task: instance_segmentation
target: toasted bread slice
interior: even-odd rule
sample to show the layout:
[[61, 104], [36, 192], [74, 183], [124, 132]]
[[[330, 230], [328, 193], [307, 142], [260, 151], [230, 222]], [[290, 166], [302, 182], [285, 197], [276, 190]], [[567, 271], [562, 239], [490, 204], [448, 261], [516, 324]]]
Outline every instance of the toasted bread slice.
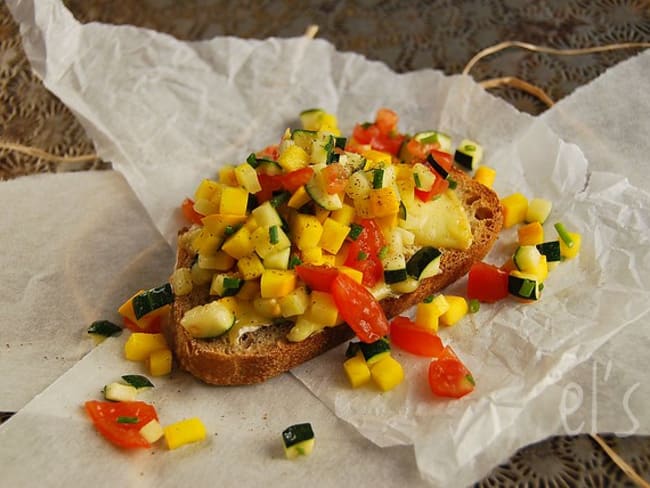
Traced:
[[[238, 343], [233, 344], [223, 337], [212, 339], [195, 339], [179, 323], [187, 310], [215, 299], [209, 295], [208, 285], [200, 287], [196, 286], [189, 295], [175, 297], [171, 319], [164, 330], [180, 367], [206, 383], [221, 385], [251, 384], [261, 382], [287, 371], [352, 338], [354, 334], [346, 324], [324, 329], [300, 342], [288, 342], [285, 337], [293, 324], [266, 326], [242, 335]], [[422, 282], [416, 291], [382, 300], [381, 305], [389, 318], [398, 315], [421, 301], [427, 296], [440, 291], [466, 274], [474, 262], [482, 260], [492, 247], [502, 227], [502, 212], [498, 197], [492, 190], [473, 180], [464, 173], [455, 169], [451, 171], [457, 183], [456, 193], [464, 207], [471, 225], [473, 241], [469, 249], [464, 251], [449, 249], [444, 251], [441, 260], [441, 273]], [[189, 251], [179, 244], [176, 267], [190, 267], [194, 257]]]

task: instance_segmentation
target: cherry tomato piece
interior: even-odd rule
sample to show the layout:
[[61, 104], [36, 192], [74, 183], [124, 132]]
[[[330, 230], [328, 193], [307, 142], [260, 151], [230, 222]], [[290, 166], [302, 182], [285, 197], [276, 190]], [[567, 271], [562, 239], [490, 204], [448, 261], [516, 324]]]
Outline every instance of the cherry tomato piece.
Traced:
[[468, 299], [477, 299], [482, 302], [492, 303], [507, 297], [508, 295], [508, 273], [498, 267], [482, 262], [477, 262], [472, 265], [468, 274], [467, 295]]
[[339, 272], [336, 268], [328, 266], [321, 266], [304, 264], [296, 266], [295, 270], [297, 274], [308, 287], [313, 290], [326, 292], [330, 292], [334, 279], [338, 276]]
[[470, 372], [460, 360], [448, 345], [441, 355], [430, 363], [428, 373], [428, 379], [430, 387], [433, 393], [438, 396], [454, 398], [459, 398], [473, 391], [475, 387], [475, 382]]
[[390, 335], [391, 343], [407, 352], [420, 356], [431, 357], [436, 357], [442, 353], [444, 349], [441, 339], [436, 333], [418, 326], [407, 317], [399, 316], [392, 320], [390, 328]]
[[95, 427], [104, 437], [118, 447], [127, 448], [145, 448], [150, 447], [150, 443], [140, 434], [139, 430], [150, 421], [158, 418], [154, 406], [138, 401], [130, 402], [86, 401], [85, 408]]
[[181, 208], [184, 218], [188, 221], [194, 224], [203, 225], [201, 220], [204, 216], [194, 210], [194, 201], [189, 198], [185, 198], [181, 204]]

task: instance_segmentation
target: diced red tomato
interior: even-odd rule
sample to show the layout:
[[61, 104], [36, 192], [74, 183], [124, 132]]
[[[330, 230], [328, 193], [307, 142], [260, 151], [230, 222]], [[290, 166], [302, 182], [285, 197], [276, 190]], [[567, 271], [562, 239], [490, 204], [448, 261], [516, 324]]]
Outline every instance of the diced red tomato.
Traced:
[[146, 403], [137, 401], [131, 402], [86, 401], [85, 408], [95, 427], [104, 437], [118, 447], [129, 448], [150, 447], [150, 443], [139, 433], [140, 429], [150, 421], [158, 418], [154, 407]]
[[443, 344], [439, 336], [434, 332], [418, 326], [411, 320], [407, 317], [399, 316], [392, 320], [390, 328], [390, 335], [391, 343], [400, 348], [412, 354], [428, 357], [436, 357], [442, 353], [444, 348]]
[[325, 189], [328, 194], [336, 194], [340, 193], [344, 190], [348, 180], [349, 174], [343, 165], [338, 163], [334, 163], [326, 166], [321, 172], [325, 182]]
[[335, 267], [325, 266], [307, 265], [299, 265], [294, 268], [297, 274], [307, 286], [313, 290], [326, 292], [330, 292], [334, 279], [338, 276], [339, 272]]
[[296, 191], [299, 187], [304, 185], [310, 180], [314, 173], [313, 169], [310, 167], [305, 167], [285, 174], [279, 175], [279, 179], [282, 187], [292, 193]]
[[389, 109], [385, 108], [380, 108], [376, 115], [376, 119], [375, 123], [379, 130], [383, 134], [389, 134], [397, 130], [397, 124], [399, 119], [397, 114], [393, 111]]
[[369, 343], [380, 339], [389, 333], [389, 324], [381, 305], [366, 288], [344, 273], [339, 273], [332, 283], [331, 292], [339, 313], [343, 319], [354, 331], [361, 341]]
[[383, 266], [378, 255], [385, 242], [383, 234], [377, 223], [372, 219], [362, 219], [359, 223], [364, 229], [356, 239], [349, 244], [346, 260], [344, 264], [360, 271], [363, 273], [363, 284], [369, 287], [374, 286], [383, 276]]
[[448, 345], [438, 358], [433, 360], [429, 365], [428, 376], [429, 385], [433, 393], [438, 396], [455, 398], [459, 398], [473, 391], [475, 387], [475, 382], [471, 373]]
[[272, 160], [277, 161], [279, 157], [279, 145], [270, 145], [265, 148], [256, 154], [258, 157], [271, 159]]
[[356, 142], [360, 144], [368, 144], [374, 149], [396, 155], [404, 142], [405, 136], [397, 132], [397, 126], [398, 118], [394, 111], [387, 109], [380, 109], [377, 113], [375, 122], [370, 124], [357, 124], [353, 131], [353, 137]]
[[195, 224], [199, 225], [203, 224], [201, 220], [204, 216], [194, 210], [194, 201], [189, 198], [185, 198], [181, 204], [181, 208], [184, 218], [188, 221]]
[[437, 150], [432, 148], [429, 152], [433, 156], [437, 163], [441, 165], [447, 172], [451, 171], [453, 164], [452, 154], [446, 152]]
[[263, 173], [258, 173], [258, 180], [262, 189], [254, 195], [260, 204], [268, 200], [272, 197], [274, 192], [282, 189], [282, 182], [279, 175], [270, 175]]
[[431, 169], [430, 171], [435, 174], [435, 179], [433, 184], [431, 188], [427, 191], [416, 188], [414, 189], [414, 193], [417, 198], [424, 202], [428, 202], [436, 196], [439, 195], [449, 188], [449, 184], [448, 180], [443, 178], [437, 173]]
[[468, 274], [467, 295], [468, 299], [477, 299], [482, 302], [492, 303], [507, 297], [508, 295], [508, 273], [498, 267], [482, 262], [477, 262], [472, 265]]

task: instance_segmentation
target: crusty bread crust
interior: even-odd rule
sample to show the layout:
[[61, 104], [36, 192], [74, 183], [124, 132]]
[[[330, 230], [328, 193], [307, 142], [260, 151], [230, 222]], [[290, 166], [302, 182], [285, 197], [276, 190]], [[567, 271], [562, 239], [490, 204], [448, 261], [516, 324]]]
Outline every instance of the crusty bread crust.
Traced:
[[[301, 342], [290, 342], [285, 339], [292, 324], [270, 325], [243, 335], [238, 344], [231, 344], [226, 338], [204, 339], [194, 339], [179, 322], [187, 310], [215, 299], [208, 294], [208, 285], [195, 288], [189, 295], [176, 297], [172, 307], [172, 316], [164, 330], [180, 367], [206, 383], [220, 385], [234, 385], [258, 383], [287, 371], [352, 338], [355, 333], [345, 324], [325, 329]], [[490, 189], [473, 180], [460, 170], [452, 169], [453, 178], [457, 183], [456, 194], [466, 210], [472, 230], [473, 242], [469, 249], [463, 251], [451, 249], [444, 250], [441, 260], [441, 273], [422, 282], [415, 292], [382, 300], [381, 305], [389, 318], [398, 315], [421, 301], [427, 296], [440, 291], [466, 274], [474, 262], [482, 260], [491, 248], [501, 230], [503, 217], [500, 203], [496, 194]], [[195, 256], [179, 244], [176, 267], [190, 267]]]

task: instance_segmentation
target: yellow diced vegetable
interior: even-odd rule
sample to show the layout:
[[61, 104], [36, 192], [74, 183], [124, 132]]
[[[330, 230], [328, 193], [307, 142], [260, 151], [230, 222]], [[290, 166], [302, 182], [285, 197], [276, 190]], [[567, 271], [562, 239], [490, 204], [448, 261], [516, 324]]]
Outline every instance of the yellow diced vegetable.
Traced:
[[271, 269], [264, 271], [261, 277], [260, 288], [260, 293], [263, 298], [280, 298], [288, 294], [296, 288], [296, 274], [291, 270], [277, 270]]
[[404, 378], [404, 372], [402, 366], [396, 359], [389, 355], [388, 355], [370, 367], [371, 376], [376, 385], [383, 391], [389, 391], [401, 383]]
[[222, 250], [235, 259], [240, 259], [252, 253], [255, 248], [250, 231], [246, 227], [242, 227], [238, 231], [225, 241], [222, 247]]
[[294, 171], [306, 167], [309, 163], [309, 156], [305, 150], [296, 145], [290, 145], [285, 148], [279, 156], [278, 162], [283, 169], [287, 172]]
[[313, 290], [309, 297], [309, 306], [304, 316], [309, 320], [324, 326], [334, 326], [340, 322], [338, 309], [332, 295], [330, 293]]
[[540, 283], [544, 282], [548, 275], [549, 270], [546, 255], [541, 255], [538, 264], [534, 268], [526, 270], [526, 274], [527, 273], [535, 275]]
[[357, 355], [346, 360], [343, 364], [344, 370], [349, 381], [352, 387], [355, 388], [359, 387], [367, 383], [371, 377], [371, 373], [369, 368], [364, 359], [362, 354], [357, 354]]
[[304, 287], [298, 287], [288, 294], [281, 298], [279, 300], [281, 311], [281, 315], [286, 318], [296, 316], [303, 315], [309, 306], [309, 295]]
[[366, 159], [366, 165], [364, 169], [369, 169], [377, 167], [381, 167], [392, 163], [392, 158], [391, 154], [384, 152], [372, 149], [361, 152]]
[[301, 250], [309, 249], [317, 246], [321, 238], [323, 232], [323, 228], [321, 224], [315, 216], [306, 214], [297, 214], [292, 223], [292, 242]]
[[331, 211], [325, 209], [318, 206], [316, 206], [314, 213], [314, 215], [318, 220], [322, 225], [329, 216]]
[[349, 267], [345, 266], [341, 266], [338, 268], [339, 272], [340, 272], [345, 274], [351, 278], [358, 283], [361, 284], [363, 279], [363, 273], [360, 271], [356, 269]]
[[220, 214], [216, 214], [208, 215], [201, 220], [204, 226], [203, 230], [207, 231], [210, 234], [216, 236], [223, 236], [225, 231], [228, 226], [232, 228], [236, 227], [246, 222], [246, 215], [240, 215]]
[[496, 175], [496, 171], [492, 168], [485, 166], [479, 166], [476, 170], [474, 175], [474, 179], [488, 188], [492, 188]]
[[168, 346], [163, 335], [159, 333], [155, 334], [149, 333], [143, 333], [133, 332], [126, 342], [124, 350], [126, 359], [133, 361], [144, 361], [150, 356], [152, 352], [162, 349], [168, 349]]
[[392, 187], [385, 187], [377, 189], [372, 189], [370, 193], [369, 210], [374, 217], [378, 218], [396, 215], [399, 211], [399, 205], [400, 201], [398, 196]]
[[464, 317], [468, 312], [468, 305], [467, 301], [464, 297], [460, 296], [446, 295], [445, 297], [449, 306], [448, 310], [440, 316], [440, 323], [444, 326], [452, 326]]
[[198, 285], [202, 285], [210, 282], [215, 271], [208, 269], [204, 269], [200, 267], [198, 262], [195, 262], [192, 266], [190, 270], [191, 275], [193, 284]]
[[140, 435], [151, 444], [152, 444], [159, 440], [164, 435], [164, 431], [160, 423], [156, 419], [152, 419], [152, 420], [142, 427], [139, 431]]
[[260, 285], [259, 280], [249, 280], [245, 281], [237, 294], [237, 297], [243, 300], [252, 300], [259, 295], [260, 291]]
[[194, 203], [193, 208], [199, 215], [205, 216], [218, 213], [219, 209], [219, 203], [211, 200], [203, 199], [197, 199]]
[[322, 264], [326, 266], [336, 267], [336, 256], [332, 254], [325, 252], [322, 255]]
[[262, 259], [266, 259], [266, 257], [284, 250], [291, 246], [291, 242], [280, 226], [275, 225], [270, 227], [259, 227], [252, 233], [251, 238], [253, 242], [255, 251]]
[[330, 133], [336, 136], [340, 136], [340, 131], [337, 125], [337, 118], [333, 114], [327, 113], [323, 113], [320, 126], [318, 130], [321, 131]]
[[264, 258], [264, 267], [268, 269], [288, 269], [291, 251], [290, 247], [288, 247], [280, 251], [268, 254]]
[[249, 192], [243, 188], [237, 187], [224, 187], [222, 193], [219, 208], [219, 214], [229, 214], [241, 216], [246, 214], [248, 203]]
[[149, 371], [152, 376], [162, 376], [171, 373], [172, 367], [172, 353], [170, 349], [159, 349], [152, 352], [147, 360]]
[[257, 173], [251, 165], [247, 163], [242, 163], [236, 167], [234, 171], [238, 184], [244, 188], [248, 193], [257, 193], [262, 189], [258, 179]]
[[503, 214], [504, 218], [503, 223], [504, 227], [508, 228], [525, 221], [528, 205], [528, 200], [522, 193], [514, 193], [500, 200], [503, 210]]
[[344, 242], [341, 247], [339, 251], [335, 256], [335, 267], [338, 267], [343, 266], [347, 258], [350, 244], [348, 242]]
[[354, 220], [355, 215], [355, 211], [354, 207], [344, 202], [343, 205], [340, 209], [335, 210], [331, 212], [330, 217], [331, 218], [340, 224], [345, 226], [349, 226]]
[[546, 221], [552, 209], [552, 202], [548, 200], [540, 198], [533, 198], [529, 203], [525, 220], [528, 222], [538, 222], [542, 224]]
[[219, 192], [220, 187], [219, 183], [213, 180], [208, 179], [204, 179], [199, 185], [196, 190], [194, 196], [195, 201], [203, 199], [204, 200], [211, 200], [215, 193]]
[[559, 238], [560, 244], [560, 253], [563, 258], [570, 259], [574, 258], [579, 253], [581, 245], [581, 234], [573, 232], [567, 232], [573, 243], [571, 248], [565, 243], [563, 239]]
[[145, 290], [141, 289], [135, 293], [118, 308], [118, 313], [123, 317], [127, 318], [132, 322], [136, 322], [135, 312], [134, 311], [132, 302], [135, 297]]
[[213, 234], [204, 227], [204, 228], [200, 230], [192, 240], [191, 246], [196, 252], [205, 256], [210, 256], [215, 254], [221, 245], [223, 240], [221, 235], [218, 236]]
[[264, 317], [273, 319], [282, 316], [281, 307], [278, 298], [266, 298], [258, 297], [253, 300], [253, 307], [255, 311], [259, 314]]
[[235, 169], [232, 165], [228, 165], [221, 168], [218, 173], [219, 177], [219, 182], [225, 185], [230, 186], [237, 186], [238, 182], [235, 173]]
[[331, 218], [326, 218], [322, 226], [323, 228], [322, 234], [318, 246], [332, 254], [336, 254], [340, 249], [350, 230], [350, 226], [342, 224]]
[[205, 427], [201, 420], [195, 417], [177, 422], [164, 427], [164, 434], [168, 448], [172, 450], [187, 444], [203, 440], [206, 438], [207, 434]]
[[241, 275], [244, 280], [252, 280], [261, 276], [265, 269], [263, 264], [259, 257], [254, 253], [249, 254], [249, 255], [242, 258], [237, 261], [237, 268]]
[[295, 209], [299, 209], [300, 208], [311, 201], [311, 198], [305, 189], [304, 186], [300, 186], [291, 196], [287, 203], [288, 207]]
[[208, 270], [223, 271], [229, 271], [235, 264], [235, 259], [228, 254], [222, 251], [218, 251], [212, 256], [205, 256], [199, 253], [197, 263], [200, 268]]
[[544, 231], [542, 226], [540, 222], [536, 221], [523, 225], [517, 229], [518, 237], [518, 241], [521, 246], [526, 245], [536, 245], [544, 242]]
[[313, 247], [308, 249], [303, 250], [301, 254], [303, 264], [319, 265], [323, 264], [323, 253], [321, 247]]
[[438, 324], [440, 316], [449, 310], [449, 304], [444, 295], [437, 295], [429, 302], [421, 302], [417, 304], [415, 321], [416, 325], [425, 329], [436, 331], [438, 330]]
[[392, 231], [398, 227], [399, 221], [398, 214], [396, 213], [383, 217], [379, 217], [375, 218], [376, 222], [384, 234], [384, 235], [388, 235], [392, 234]]
[[183, 296], [189, 294], [193, 290], [193, 285], [190, 268], [185, 267], [181, 267], [174, 270], [174, 271], [170, 277], [170, 284], [175, 295], [178, 296]]

